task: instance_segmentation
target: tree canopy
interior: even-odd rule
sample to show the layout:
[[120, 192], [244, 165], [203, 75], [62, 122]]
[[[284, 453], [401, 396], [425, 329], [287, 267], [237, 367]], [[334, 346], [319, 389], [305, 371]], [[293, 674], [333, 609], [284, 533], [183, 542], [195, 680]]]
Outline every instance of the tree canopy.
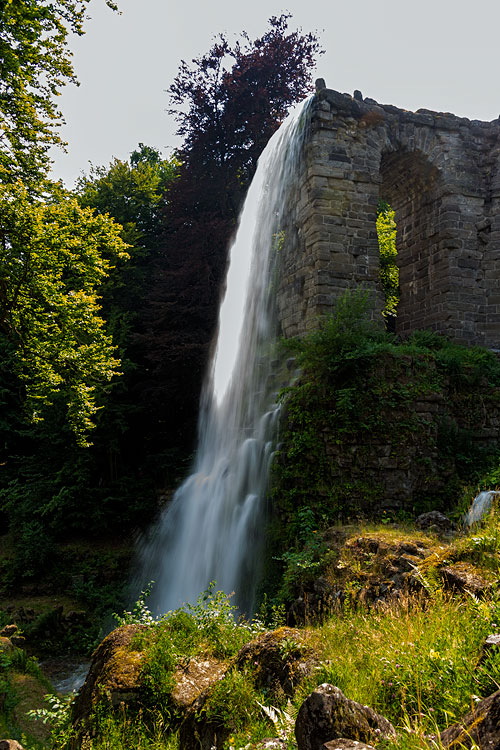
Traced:
[[75, 199], [65, 198], [50, 202], [31, 201], [23, 187], [3, 187], [0, 192], [0, 326], [4, 334], [15, 346], [14, 367], [26, 388], [26, 409], [33, 421], [38, 421], [55, 394], [64, 390], [69, 422], [81, 442], [92, 423], [92, 417], [96, 410], [94, 392], [97, 382], [109, 380], [116, 373], [119, 362], [100, 313], [98, 290], [111, 269], [113, 260], [126, 257], [125, 246], [119, 235], [119, 227], [109, 220], [80, 207]]
[[[56, 129], [63, 119], [54, 101], [66, 83], [77, 83], [67, 41], [69, 33], [82, 34], [88, 0], [1, 0], [0, 5], [0, 181], [10, 183], [19, 178], [33, 187], [46, 174], [50, 162], [48, 151], [50, 146], [62, 143]], [[116, 10], [116, 3], [107, 0], [107, 5]]]
[[[0, 329], [7, 342], [14, 369], [24, 388], [26, 411], [34, 421], [40, 419], [56, 393], [65, 393], [69, 423], [81, 442], [92, 423], [96, 408], [94, 388], [116, 373], [119, 362], [100, 313], [99, 290], [116, 258], [126, 258], [125, 245], [111, 219], [92, 215], [91, 210], [83, 210], [70, 195], [47, 179], [50, 147], [61, 142], [58, 132], [62, 117], [55, 103], [65, 83], [76, 82], [68, 44], [68, 34], [82, 35], [88, 0], [3, 0], [0, 4], [0, 213]], [[112, 0], [106, 0], [108, 7], [118, 9]]]

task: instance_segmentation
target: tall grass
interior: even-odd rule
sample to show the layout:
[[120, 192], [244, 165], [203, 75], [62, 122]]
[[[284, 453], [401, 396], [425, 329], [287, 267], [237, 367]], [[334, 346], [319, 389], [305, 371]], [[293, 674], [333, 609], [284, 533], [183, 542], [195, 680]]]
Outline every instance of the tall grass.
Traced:
[[376, 610], [352, 610], [331, 619], [311, 634], [323, 661], [319, 680], [335, 684], [350, 698], [371, 706], [386, 716], [397, 726], [430, 731], [448, 726], [469, 710], [474, 697], [484, 697], [498, 689], [500, 681], [500, 655], [496, 654], [482, 664], [478, 665], [482, 642], [500, 623], [500, 604], [497, 598], [480, 602], [470, 595], [454, 598], [436, 589], [431, 600], [405, 597], [395, 604]]

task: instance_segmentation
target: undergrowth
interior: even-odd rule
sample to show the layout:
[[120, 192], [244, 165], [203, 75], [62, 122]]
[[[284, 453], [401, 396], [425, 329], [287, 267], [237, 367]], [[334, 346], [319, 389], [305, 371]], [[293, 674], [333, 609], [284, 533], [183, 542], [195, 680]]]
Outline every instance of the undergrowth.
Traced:
[[[479, 567], [486, 558], [491, 570], [491, 554], [497, 560], [496, 581], [482, 600], [468, 593], [454, 596], [443, 590], [440, 578], [424, 565], [422, 576], [426, 578], [424, 590], [367, 608], [346, 597], [343, 607], [315, 626], [302, 630], [303, 643], [315, 654], [316, 665], [296, 690], [290, 701], [284, 693], [281, 698], [258, 683], [252, 662], [238, 666], [235, 657], [242, 645], [266, 630], [259, 618], [251, 623], [236, 620], [230, 599], [212, 585], [195, 604], [154, 619], [148, 609], [145, 597], [119, 620], [123, 624], [144, 625], [132, 647], [144, 651], [142, 679], [145, 687], [142, 706], [133, 710], [122, 705], [113, 711], [104, 703], [99, 704], [92, 718], [92, 736], [82, 737], [80, 746], [87, 750], [118, 750], [129, 745], [145, 750], [180, 750], [178, 729], [181, 719], [170, 700], [175, 681], [175, 670], [187, 666], [191, 658], [216, 658], [226, 671], [211, 687], [206, 701], [196, 714], [200, 726], [214, 725], [223, 750], [253, 748], [265, 737], [276, 736], [286, 740], [288, 748], [293, 748], [293, 726], [300, 706], [308, 693], [325, 681], [340, 688], [347, 697], [369, 706], [388, 718], [397, 729], [397, 738], [386, 745], [394, 750], [437, 747], [429, 737], [457, 721], [477, 702], [500, 688], [500, 651], [493, 651], [481, 659], [481, 647], [487, 635], [500, 630], [500, 602], [498, 540], [500, 521], [495, 507], [487, 519], [470, 532], [442, 547], [445, 555], [462, 559], [474, 556]], [[50, 750], [68, 750], [71, 734], [68, 705], [56, 704]], [[287, 636], [279, 649], [283, 659], [296, 658], [295, 643]], [[397, 534], [396, 528], [385, 528], [387, 540]], [[408, 526], [401, 532], [406, 540], [413, 538]]]

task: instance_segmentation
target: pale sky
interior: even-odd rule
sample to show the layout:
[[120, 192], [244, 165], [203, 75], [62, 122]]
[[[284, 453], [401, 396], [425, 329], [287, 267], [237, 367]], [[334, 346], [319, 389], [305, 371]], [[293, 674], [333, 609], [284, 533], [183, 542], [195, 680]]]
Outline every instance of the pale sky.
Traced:
[[412, 110], [423, 108], [449, 112], [472, 119], [491, 120], [500, 116], [500, 0], [342, 0], [251, 0], [247, 3], [240, 0], [118, 0], [122, 13], [121, 17], [106, 8], [104, 0], [91, 0], [86, 36], [70, 40], [80, 87], [67, 86], [59, 102], [67, 123], [61, 132], [68, 144], [68, 154], [55, 153], [54, 177], [63, 179], [70, 188], [79, 173], [94, 165], [107, 165], [114, 156], [126, 160], [140, 141], [155, 147], [166, 157], [179, 142], [175, 135], [176, 124], [166, 113], [169, 103], [166, 90], [175, 76], [181, 58], [187, 61], [208, 51], [216, 34], [223, 31], [232, 39], [244, 29], [252, 39], [266, 31], [268, 18], [287, 10], [293, 14], [292, 27], [318, 31], [325, 54], [321, 56], [314, 77], [324, 77], [328, 87], [351, 94], [355, 88], [378, 101]]

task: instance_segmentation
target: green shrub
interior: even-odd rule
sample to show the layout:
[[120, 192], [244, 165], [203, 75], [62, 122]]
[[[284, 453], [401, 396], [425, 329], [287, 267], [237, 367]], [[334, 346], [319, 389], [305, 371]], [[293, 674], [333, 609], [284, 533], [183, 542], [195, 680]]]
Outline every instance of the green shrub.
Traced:
[[257, 719], [260, 713], [257, 702], [264, 698], [255, 691], [251, 677], [248, 673], [231, 669], [223, 679], [218, 681], [212, 689], [205, 710], [206, 715], [209, 720], [221, 724], [231, 732], [236, 732], [240, 731]]

